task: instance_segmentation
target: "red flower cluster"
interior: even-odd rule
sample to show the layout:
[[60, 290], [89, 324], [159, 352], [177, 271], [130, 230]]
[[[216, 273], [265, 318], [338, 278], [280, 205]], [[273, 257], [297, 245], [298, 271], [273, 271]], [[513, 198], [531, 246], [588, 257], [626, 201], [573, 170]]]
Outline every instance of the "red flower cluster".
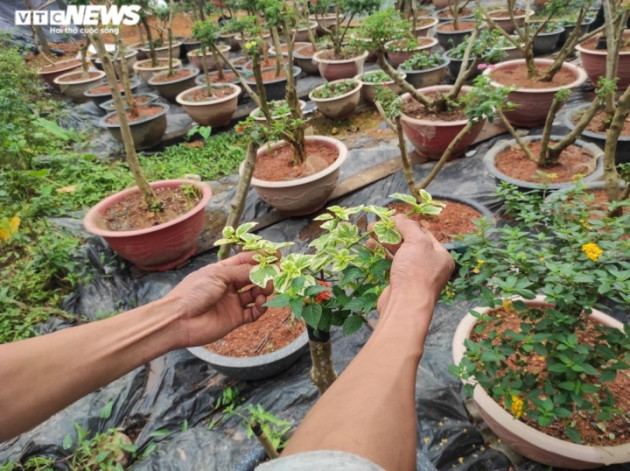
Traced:
[[[326, 290], [321, 292], [317, 294], [316, 300], [316, 303], [321, 304], [322, 301], [325, 301], [330, 300], [330, 290]], [[330, 284], [325, 281], [321, 280], [318, 280], [319, 284], [322, 286], [326, 287], [330, 287]]]

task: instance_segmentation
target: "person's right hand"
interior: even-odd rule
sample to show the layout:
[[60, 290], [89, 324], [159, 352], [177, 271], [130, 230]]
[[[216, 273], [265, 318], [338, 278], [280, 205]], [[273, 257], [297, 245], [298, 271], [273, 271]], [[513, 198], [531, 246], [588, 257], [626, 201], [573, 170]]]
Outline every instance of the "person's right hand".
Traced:
[[441, 291], [455, 268], [454, 262], [448, 251], [440, 244], [430, 232], [422, 228], [415, 222], [405, 216], [397, 215], [394, 220], [403, 240], [400, 244], [394, 245], [384, 244], [385, 248], [394, 255], [390, 276], [390, 285], [384, 290], [379, 299], [377, 308], [380, 313], [384, 313], [393, 298], [397, 297], [411, 302], [423, 304], [429, 302], [432, 306], [436, 303]]

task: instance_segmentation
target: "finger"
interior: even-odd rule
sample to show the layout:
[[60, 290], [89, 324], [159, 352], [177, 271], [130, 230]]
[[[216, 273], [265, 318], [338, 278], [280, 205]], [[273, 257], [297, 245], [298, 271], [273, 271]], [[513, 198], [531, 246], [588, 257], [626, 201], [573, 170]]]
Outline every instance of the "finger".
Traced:
[[271, 282], [268, 282], [266, 287], [262, 288], [256, 285], [250, 285], [246, 287], [239, 291], [240, 300], [242, 305], [246, 305], [250, 304], [254, 302], [261, 296], [265, 299], [265, 303], [267, 297], [273, 293], [273, 286]]
[[256, 265], [258, 263], [254, 259], [255, 252], [249, 251], [245, 252], [241, 252], [235, 255], [223, 260], [219, 261], [214, 265], [223, 266], [236, 266], [244, 264], [252, 265]]
[[236, 289], [241, 289], [251, 284], [250, 275], [251, 265], [247, 264], [241, 264], [236, 266], [223, 266], [219, 267], [215, 265], [207, 275], [213, 277], [227, 285], [232, 285], [236, 287]]

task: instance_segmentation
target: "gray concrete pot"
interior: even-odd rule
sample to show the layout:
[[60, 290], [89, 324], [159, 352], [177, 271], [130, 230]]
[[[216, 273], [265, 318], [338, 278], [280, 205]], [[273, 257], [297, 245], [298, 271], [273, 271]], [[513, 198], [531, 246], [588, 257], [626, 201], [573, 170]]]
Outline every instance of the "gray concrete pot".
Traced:
[[199, 70], [194, 66], [190, 66], [190, 68], [180, 69], [185, 71], [188, 75], [182, 78], [178, 78], [167, 80], [161, 79], [168, 74], [168, 70], [154, 74], [149, 80], [148, 84], [157, 90], [159, 94], [171, 102], [175, 102], [175, 98], [182, 92], [195, 86], [195, 79], [199, 72]]
[[189, 352], [198, 358], [208, 363], [212, 366], [219, 372], [230, 378], [247, 381], [259, 380], [280, 374], [294, 364], [306, 350], [308, 346], [308, 336], [305, 330], [298, 338], [286, 346], [274, 352], [252, 357], [231, 357], [220, 355], [210, 351], [203, 347], [196, 347], [188, 348]]
[[[536, 190], [556, 190], [564, 188], [573, 184], [572, 182], [546, 183], [529, 182], [515, 179], [501, 172], [495, 165], [496, 156], [504, 150], [518, 145], [514, 139], [508, 140], [501, 140], [495, 143], [486, 153], [483, 158], [483, 162], [490, 173], [499, 181], [504, 181], [516, 186], [521, 190], [525, 191]], [[581, 147], [586, 151], [592, 154], [595, 164], [594, 170], [583, 178], [583, 181], [588, 182], [597, 180], [603, 175], [603, 151], [593, 144], [585, 142], [581, 140], [575, 140], [574, 145]], [[541, 136], [529, 136], [521, 139], [525, 142], [540, 140]], [[562, 139], [562, 136], [551, 136], [551, 140], [558, 141]]]
[[558, 43], [564, 31], [564, 28], [560, 26], [556, 26], [553, 31], [547, 32], [542, 32], [537, 35], [534, 40], [533, 45], [533, 51], [535, 56], [546, 55], [551, 53], [555, 50]]
[[[169, 105], [153, 103], [152, 106], [161, 107], [160, 113], [150, 117], [129, 122], [135, 148], [139, 150], [149, 148], [159, 144], [166, 129], [167, 123], [166, 115], [169, 109]], [[116, 112], [105, 115], [100, 121], [100, 125], [106, 128], [118, 142], [123, 143], [120, 125], [106, 122], [109, 118], [116, 114]]]
[[421, 70], [408, 70], [401, 67], [398, 70], [406, 75], [405, 81], [407, 82], [417, 89], [441, 84], [446, 76], [446, 73], [451, 62], [451, 59], [445, 55], [443, 57], [443, 64], [433, 68]]
[[60, 91], [75, 102], [80, 103], [88, 101], [90, 98], [85, 95], [86, 90], [96, 85], [103, 83], [106, 74], [102, 71], [90, 70], [87, 77], [76, 77], [81, 74], [81, 71], [75, 70], [59, 76], [54, 79], [54, 83], [58, 86]]

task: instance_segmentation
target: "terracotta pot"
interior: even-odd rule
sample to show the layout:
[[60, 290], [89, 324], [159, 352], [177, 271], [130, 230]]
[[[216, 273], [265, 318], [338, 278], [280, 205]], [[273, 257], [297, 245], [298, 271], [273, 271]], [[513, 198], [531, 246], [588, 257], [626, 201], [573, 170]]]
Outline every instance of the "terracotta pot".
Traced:
[[54, 79], [66, 73], [81, 70], [81, 59], [69, 59], [67, 60], [59, 61], [54, 64], [43, 66], [37, 70], [37, 74], [47, 83], [56, 90], [59, 90], [59, 85], [54, 82]]
[[428, 16], [422, 16], [418, 17], [418, 22], [425, 22], [427, 23], [416, 27], [413, 34], [417, 37], [433, 37], [434, 27], [438, 24], [439, 20], [436, 18]]
[[[135, 148], [139, 150], [149, 148], [159, 144], [167, 126], [167, 120], [166, 116], [169, 109], [169, 105], [153, 103], [150, 105], [163, 108], [159, 113], [149, 117], [135, 120], [129, 122]], [[117, 112], [115, 111], [104, 116], [100, 121], [100, 125], [106, 128], [118, 142], [123, 143], [120, 125], [107, 122], [110, 117], [114, 116]]]
[[[151, 59], [148, 59], [136, 62], [133, 66], [134, 70], [142, 80], [147, 84], [149, 80], [154, 74], [168, 70], [168, 62], [162, 63], [161, 61], [158, 66], [153, 67], [151, 64]], [[173, 68], [177, 69], [181, 68], [182, 62], [178, 59], [173, 59]]]
[[[598, 35], [577, 45], [576, 49], [583, 68], [593, 85], [596, 85], [600, 77], [605, 76], [607, 52], [607, 49], [594, 49], [601, 35]], [[617, 83], [617, 90], [625, 90], [630, 84], [630, 51], [619, 51], [617, 76], [619, 79]], [[630, 40], [630, 30], [626, 30], [623, 34], [624, 41]]]
[[198, 86], [184, 91], [177, 95], [176, 100], [184, 109], [187, 114], [195, 121], [203, 126], [221, 127], [230, 124], [233, 115], [236, 110], [237, 106], [238, 97], [241, 91], [239, 86], [231, 84], [216, 85], [215, 88], [230, 88], [233, 92], [222, 98], [208, 100], [199, 102], [195, 102], [186, 100], [187, 95], [196, 91], [204, 88], [204, 86]]
[[[133, 76], [135, 73], [133, 66], [138, 60], [138, 50], [126, 50], [125, 55], [125, 62], [127, 69], [128, 76]], [[94, 66], [99, 70], [103, 70], [103, 66], [101, 60], [96, 56], [93, 61]], [[122, 78], [118, 71], [121, 61], [119, 59], [112, 63], [116, 66], [114, 68], [118, 79], [121, 80]]]
[[203, 347], [187, 348], [190, 353], [214, 367], [217, 371], [230, 378], [246, 381], [252, 381], [264, 379], [280, 374], [296, 362], [308, 348], [308, 335], [305, 330], [299, 337], [284, 347], [273, 352], [250, 357], [233, 357], [217, 354]]
[[[401, 124], [405, 135], [411, 142], [420, 157], [437, 161], [455, 137], [467, 124], [468, 120], [445, 121], [422, 119], [417, 119], [403, 114], [401, 116]], [[474, 125], [455, 148], [449, 160], [453, 160], [461, 156], [475, 140], [483, 128], [485, 121], [480, 121]], [[445, 92], [451, 89], [451, 85], [438, 85], [417, 90], [422, 93], [437, 92]], [[399, 98], [404, 102], [413, 100], [410, 94], [404, 94]], [[466, 86], [461, 88], [463, 93], [470, 91], [471, 87]]]
[[149, 79], [148, 84], [159, 92], [159, 94], [171, 102], [175, 102], [175, 98], [182, 92], [195, 86], [196, 82], [195, 81], [199, 71], [196, 67], [192, 68], [178, 69], [185, 72], [187, 76], [172, 79], [165, 81], [159, 79], [167, 75], [168, 71], [159, 72], [155, 74]]
[[428, 87], [441, 84], [444, 79], [451, 60], [447, 56], [443, 56], [443, 63], [440, 65], [429, 69], [417, 70], [410, 70], [403, 68], [403, 65], [399, 66], [398, 70], [406, 75], [406, 81], [416, 89]]
[[[617, 140], [617, 145], [615, 153], [615, 161], [617, 164], [630, 162], [630, 136], [620, 135]], [[603, 152], [606, 142], [606, 132], [598, 133], [586, 130], [581, 132], [581, 138], [586, 141], [596, 144]], [[587, 104], [574, 107], [566, 111], [563, 120], [564, 125], [571, 130], [575, 129], [576, 125], [572, 122], [572, 117], [576, 112], [585, 111], [590, 105]]]
[[437, 9], [445, 8], [451, 5], [456, 3], [456, 0], [432, 0], [433, 6]]
[[326, 86], [326, 84], [318, 86], [310, 92], [308, 96], [310, 100], [316, 104], [318, 110], [327, 117], [333, 119], [340, 119], [352, 114], [358, 105], [361, 97], [362, 82], [355, 79], [342, 79], [334, 81], [328, 83], [333, 84], [350, 81], [356, 84], [354, 89], [341, 95], [329, 98], [316, 98], [314, 95], [316, 91]]
[[[211, 51], [207, 50], [204, 54], [201, 49], [195, 49], [187, 54], [189, 61], [193, 64], [203, 73], [204, 69], [203, 62], [205, 61], [207, 65], [208, 71], [212, 71], [217, 70], [217, 65], [214, 56]], [[230, 49], [230, 45], [219, 45], [218, 48], [223, 54], [227, 54]]]
[[[169, 55], [169, 45], [160, 47], [156, 47], [155, 50], [157, 58], [161, 58], [168, 59]], [[179, 58], [181, 53], [181, 47], [182, 43], [178, 41], [174, 41], [170, 47], [172, 50], [172, 58]], [[138, 50], [144, 52], [149, 59], [150, 57], [150, 49], [146, 44], [138, 48]]]
[[[280, 100], [285, 98], [287, 79], [283, 74], [282, 76], [274, 79], [264, 81], [263, 83], [267, 100]], [[247, 77], [246, 80], [251, 87], [255, 88], [256, 86], [252, 71]], [[293, 76], [296, 81], [302, 70], [298, 67], [294, 65], [293, 70]], [[275, 70], [275, 67], [261, 69], [263, 73], [267, 71]]]
[[102, 216], [108, 208], [130, 196], [139, 192], [138, 187], [127, 189], [106, 198], [88, 211], [84, 219], [84, 225], [87, 231], [103, 237], [113, 250], [123, 258], [131, 262], [142, 270], [153, 271], [165, 271], [176, 267], [194, 255], [198, 238], [203, 228], [204, 216], [204, 209], [213, 194], [208, 184], [190, 180], [167, 180], [150, 183], [153, 189], [166, 188], [177, 188], [184, 184], [193, 185], [202, 190], [202, 197], [195, 207], [185, 214], [171, 221], [144, 229], [128, 231], [113, 231], [106, 229], [102, 220]]
[[[252, 117], [257, 121], [263, 123], [267, 121], [263, 114], [259, 112], [261, 108], [257, 107], [248, 114]], [[286, 114], [278, 115], [272, 115], [272, 121], [279, 119], [285, 118], [290, 116], [290, 112]], [[298, 100], [299, 106], [302, 112], [306, 106], [306, 102], [302, 100]], [[287, 102], [284, 100], [277, 100], [285, 103]]]
[[321, 50], [314, 54], [313, 59], [318, 65], [318, 67], [320, 74], [325, 80], [330, 81], [338, 80], [344, 78], [351, 78], [363, 72], [363, 66], [368, 55], [367, 51], [356, 57], [342, 60], [326, 59], [321, 56], [324, 55], [331, 50]]
[[[100, 108], [100, 105], [107, 101], [112, 99], [111, 86], [105, 91], [101, 91], [95, 90], [104, 84], [98, 84], [93, 86], [84, 92], [85, 96], [93, 101], [96, 106]], [[130, 87], [132, 94], [136, 88], [140, 85], [140, 81], [137, 79], [130, 79]], [[124, 96], [125, 92], [121, 87], [120, 93]], [[118, 82], [119, 85], [123, 82]]]
[[[525, 127], [529, 128], [544, 125], [556, 92], [563, 88], [574, 89], [583, 83], [587, 77], [585, 72], [582, 68], [567, 62], [562, 64], [562, 68], [571, 72], [576, 79], [569, 84], [542, 89], [530, 88], [519, 88], [510, 92], [508, 95], [507, 100], [517, 105], [514, 109], [505, 111], [505, 115], [509, 122], [514, 126]], [[497, 64], [492, 68], [488, 68], [484, 70], [483, 74], [489, 75], [492, 80], [492, 72], [504, 68], [514, 69], [522, 66], [526, 63], [523, 58], [518, 60], [508, 61]], [[534, 63], [543, 67], [547, 67], [551, 65], [553, 61], [549, 59], [543, 59], [537, 58]], [[492, 81], [493, 86], [510, 86], [513, 84], [502, 84]]]
[[313, 55], [308, 55], [304, 53], [309, 46], [304, 46], [295, 50], [293, 55], [295, 63], [298, 66], [308, 75], [319, 75], [319, 68], [317, 63], [313, 59]]
[[[339, 154], [334, 163], [325, 169], [307, 177], [284, 181], [267, 181], [252, 177], [251, 183], [261, 199], [281, 213], [292, 216], [300, 216], [314, 213], [323, 207], [336, 186], [340, 167], [346, 159], [348, 154], [347, 147], [339, 140], [324, 136], [306, 136], [306, 142], [314, 141], [326, 147], [338, 149]], [[283, 141], [270, 144], [270, 148], [274, 149], [279, 146], [288, 145]], [[259, 155], [268, 152], [269, 146], [265, 145], [258, 150]]]
[[[377, 70], [373, 71], [365, 72], [354, 77], [362, 85], [361, 92], [361, 96], [362, 100], [370, 104], [374, 104], [378, 87], [387, 87], [395, 93], [398, 94], [400, 91], [400, 87], [395, 84], [394, 80], [389, 80], [382, 82], [376, 83], [365, 81], [365, 77], [379, 71]], [[398, 72], [404, 81], [407, 75], [403, 72]]]
[[317, 25], [318, 26], [317, 22], [313, 20], [309, 20], [309, 26], [305, 27], [298, 28], [295, 32], [295, 30], [291, 30], [291, 34], [295, 33], [293, 40], [296, 42], [309, 42], [309, 30], [312, 30], [314, 35], [316, 36]]
[[411, 50], [395, 49], [397, 41], [391, 41], [385, 44], [385, 47], [387, 51], [387, 58], [393, 68], [397, 68], [404, 62], [420, 51], [425, 51], [432, 52], [434, 48], [438, 43], [437, 39], [433, 38], [421, 38], [419, 46]]
[[88, 75], [84, 78], [74, 76], [82, 72], [76, 70], [61, 75], [55, 78], [54, 81], [59, 87], [60, 92], [72, 99], [74, 102], [81, 103], [89, 100], [90, 98], [85, 96], [85, 92], [90, 88], [96, 85], [104, 82], [105, 74], [103, 71], [92, 70], [88, 71]]
[[[509, 140], [501, 140], [494, 144], [486, 153], [483, 158], [483, 161], [489, 171], [497, 180], [507, 182], [516, 186], [520, 189], [525, 191], [530, 190], [554, 190], [564, 188], [572, 184], [572, 182], [545, 183], [531, 182], [515, 179], [499, 171], [495, 165], [496, 156], [503, 151], [512, 147], [519, 147], [515, 140], [511, 139]], [[603, 173], [603, 161], [602, 157], [603, 153], [596, 145], [579, 140], [575, 140], [574, 144], [592, 155], [594, 160], [593, 171], [582, 178], [583, 181], [587, 182], [599, 179]], [[541, 135], [521, 138], [524, 142], [536, 141], [541, 139]], [[551, 136], [551, 140], [558, 141], [562, 139], [562, 136]]]
[[[571, 469], [592, 469], [619, 463], [627, 463], [630, 459], [630, 443], [618, 446], [593, 446], [581, 445], [555, 438], [535, 429], [516, 419], [484, 391], [481, 387], [477, 386], [474, 390], [473, 399], [484, 421], [499, 438], [517, 452], [535, 461], [554, 468]], [[455, 364], [459, 364], [465, 353], [464, 341], [468, 338], [478, 319], [469, 313], [459, 323], [455, 332], [452, 343], [453, 360]], [[611, 317], [594, 309], [589, 319], [607, 326], [622, 329], [624, 325]], [[533, 301], [525, 301], [528, 305], [543, 306], [543, 298], [539, 296]], [[481, 314], [488, 312], [490, 308], [478, 307], [473, 310]]]
[[[148, 98], [143, 104], [147, 104], [152, 103], [158, 100], [159, 95], [152, 93], [146, 92], [148, 93], [134, 93], [133, 95], [134, 97], [143, 96]], [[113, 103], [113, 99], [109, 99], [100, 104], [99, 107], [103, 110], [108, 113], [116, 110]]]
[[471, 35], [474, 27], [474, 22], [465, 20], [459, 19], [458, 24], [459, 29], [455, 30], [450, 29], [454, 22], [450, 21], [444, 22], [439, 24], [436, 29], [436, 37], [440, 45], [444, 50], [448, 50], [454, 48], [464, 40], [464, 38]]

